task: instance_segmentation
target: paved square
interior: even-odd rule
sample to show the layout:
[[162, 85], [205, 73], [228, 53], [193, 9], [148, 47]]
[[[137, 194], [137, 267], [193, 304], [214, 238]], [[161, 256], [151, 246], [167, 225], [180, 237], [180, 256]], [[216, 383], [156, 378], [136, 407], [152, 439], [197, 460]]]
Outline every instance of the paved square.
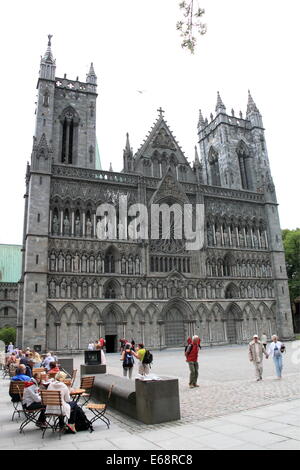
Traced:
[[[153, 351], [154, 361], [152, 372], [157, 375], [178, 377], [182, 420], [155, 425], [146, 425], [110, 409], [111, 426], [109, 431], [104, 424], [97, 422], [93, 434], [86, 431], [71, 435], [63, 435], [60, 441], [57, 436], [48, 431], [42, 440], [40, 430], [29, 424], [23, 434], [19, 433], [20, 420], [11, 421], [12, 407], [8, 393], [9, 379], [0, 379], [0, 449], [33, 449], [132, 450], [146, 449], [156, 451], [164, 449], [171, 450], [214, 449], [280, 449], [284, 450], [293, 449], [300, 450], [300, 382], [299, 365], [292, 361], [292, 342], [287, 347], [288, 352], [284, 357], [284, 374], [281, 382], [275, 378], [273, 363], [270, 359], [264, 362], [264, 381], [256, 383], [252, 365], [248, 362], [247, 346], [238, 346], [204, 349], [200, 350], [199, 365], [199, 389], [189, 389], [188, 384], [189, 373], [182, 349], [173, 349], [161, 351]], [[107, 354], [107, 373], [122, 376], [122, 367], [119, 353]], [[83, 362], [83, 355], [74, 356], [74, 367], [80, 370], [80, 366]], [[138, 373], [136, 365], [132, 378]], [[74, 384], [79, 386], [79, 376]]]

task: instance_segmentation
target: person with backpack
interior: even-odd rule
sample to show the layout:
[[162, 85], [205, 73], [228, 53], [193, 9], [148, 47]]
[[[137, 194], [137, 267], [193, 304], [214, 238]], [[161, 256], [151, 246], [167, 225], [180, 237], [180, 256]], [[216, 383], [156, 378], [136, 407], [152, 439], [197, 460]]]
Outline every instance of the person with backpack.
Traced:
[[198, 370], [199, 366], [198, 361], [198, 354], [200, 346], [199, 336], [195, 335], [191, 338], [193, 339], [188, 338], [188, 345], [185, 351], [186, 361], [187, 362], [188, 362], [190, 372], [189, 387], [191, 388], [200, 387], [197, 383], [198, 375]]
[[123, 376], [127, 378], [127, 373], [130, 380], [132, 377], [133, 368], [134, 362], [133, 352], [129, 343], [127, 343], [123, 351], [120, 359], [123, 363]]
[[150, 353], [151, 357], [152, 356], [150, 352], [151, 351], [146, 350], [143, 343], [139, 343], [137, 347], [137, 352], [132, 351], [132, 354], [140, 361], [139, 364], [138, 373], [141, 375], [148, 375], [150, 371], [150, 365], [152, 361], [152, 359], [149, 363], [149, 360], [152, 358], [148, 358]]

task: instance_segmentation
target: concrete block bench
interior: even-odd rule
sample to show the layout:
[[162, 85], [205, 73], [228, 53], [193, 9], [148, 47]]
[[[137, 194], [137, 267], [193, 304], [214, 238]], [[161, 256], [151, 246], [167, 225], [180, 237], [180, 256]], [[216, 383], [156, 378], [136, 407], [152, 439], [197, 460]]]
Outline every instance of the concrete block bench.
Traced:
[[147, 381], [136, 379], [135, 381], [109, 374], [105, 375], [96, 375], [92, 396], [95, 401], [105, 402], [111, 385], [114, 385], [109, 405], [110, 407], [146, 424], [156, 424], [180, 419], [180, 409], [178, 379], [174, 379], [161, 376], [161, 380], [153, 381]]

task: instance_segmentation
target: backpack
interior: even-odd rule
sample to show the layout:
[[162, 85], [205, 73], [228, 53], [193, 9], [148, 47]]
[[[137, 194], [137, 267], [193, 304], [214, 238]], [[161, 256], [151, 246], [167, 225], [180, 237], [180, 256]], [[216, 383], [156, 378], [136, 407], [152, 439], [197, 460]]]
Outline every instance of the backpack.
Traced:
[[153, 362], [153, 357], [152, 353], [148, 350], [146, 350], [142, 363], [145, 364], [146, 364], [150, 365], [151, 368], [151, 363]]
[[125, 350], [125, 356], [123, 362], [123, 367], [125, 368], [129, 367], [129, 368], [133, 367], [134, 360], [132, 355], [128, 353]]
[[[90, 432], [93, 432], [94, 430], [92, 425], [85, 414], [81, 407], [78, 406], [76, 409], [76, 414], [75, 427], [76, 431], [79, 431], [90, 430]], [[67, 426], [64, 432], [67, 434], [72, 433]]]

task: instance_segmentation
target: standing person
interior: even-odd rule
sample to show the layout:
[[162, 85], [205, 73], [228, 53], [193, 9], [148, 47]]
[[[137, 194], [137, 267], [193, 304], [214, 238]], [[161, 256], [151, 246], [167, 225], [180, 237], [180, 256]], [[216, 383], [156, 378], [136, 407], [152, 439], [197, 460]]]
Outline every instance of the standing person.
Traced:
[[200, 387], [197, 383], [199, 366], [198, 361], [198, 355], [200, 343], [199, 342], [199, 337], [195, 334], [192, 338], [188, 338], [188, 345], [185, 352], [186, 360], [186, 362], [188, 362], [190, 373], [189, 383], [189, 387], [191, 388]]
[[133, 368], [134, 362], [133, 351], [130, 343], [127, 343], [123, 352], [120, 360], [123, 361], [123, 376], [127, 378], [127, 372], [130, 380], [132, 377]]
[[143, 364], [143, 360], [146, 352], [146, 350], [143, 343], [139, 343], [137, 347], [137, 352], [132, 351], [133, 356], [140, 360], [139, 364], [138, 373], [141, 375], [148, 375], [150, 371], [150, 368], [148, 364]]
[[14, 350], [14, 344], [13, 346], [12, 342], [10, 342], [7, 348], [7, 353], [11, 354]]
[[135, 351], [135, 342], [132, 338], [131, 343], [131, 347], [132, 351]]
[[32, 355], [33, 366], [34, 368], [38, 368], [41, 367], [42, 360], [40, 355], [37, 351], [33, 350]]
[[266, 333], [263, 333], [260, 340], [266, 350], [267, 350], [267, 337]]
[[268, 354], [272, 356], [274, 362], [277, 378], [280, 379], [282, 378], [282, 371], [283, 365], [282, 358], [282, 354], [285, 350], [285, 346], [282, 342], [278, 341], [278, 337], [276, 335], [272, 335], [272, 342], [269, 346], [268, 350]]
[[89, 351], [93, 351], [94, 349], [94, 344], [91, 340], [88, 345], [88, 349]]
[[252, 362], [254, 366], [255, 370], [256, 377], [256, 381], [261, 381], [262, 379], [263, 367], [263, 356], [264, 354], [267, 360], [269, 357], [262, 343], [258, 340], [258, 335], [254, 335], [253, 340], [249, 343], [249, 347], [248, 352], [250, 362]]

